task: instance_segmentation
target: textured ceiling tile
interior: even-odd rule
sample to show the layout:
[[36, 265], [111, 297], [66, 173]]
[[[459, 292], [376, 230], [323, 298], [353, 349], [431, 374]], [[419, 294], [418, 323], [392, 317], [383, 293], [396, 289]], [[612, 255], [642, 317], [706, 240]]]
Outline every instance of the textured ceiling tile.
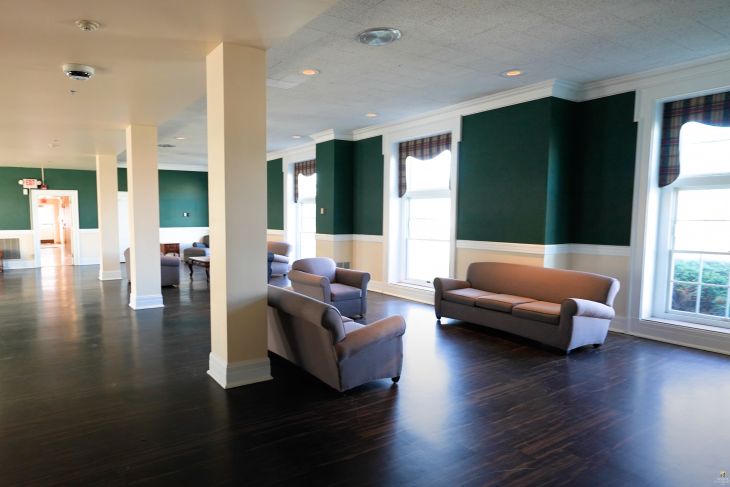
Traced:
[[730, 2], [726, 2], [727, 4], [722, 7], [709, 10], [703, 12], [699, 15], [697, 20], [702, 24], [707, 26], [720, 33], [726, 35], [730, 35]]
[[324, 14], [317, 17], [306, 25], [305, 27], [311, 29], [328, 33], [348, 22], [349, 21], [343, 18], [325, 14]]
[[630, 22], [608, 13], [598, 14], [594, 12], [587, 12], [578, 15], [566, 21], [568, 25], [591, 35], [606, 37], [608, 38], [633, 34], [641, 31], [638, 26]]
[[689, 49], [702, 52], [712, 49], [719, 48], [730, 49], [730, 38], [722, 35], [710, 28], [696, 22], [695, 25], [690, 25], [683, 29], [677, 31], [673, 31], [670, 36], [673, 42]]
[[376, 6], [376, 10], [385, 10], [398, 15], [407, 15], [411, 19], [423, 22], [428, 22], [441, 16], [449, 11], [449, 8], [435, 1], [425, 0], [385, 0]]
[[352, 0], [342, 0], [336, 4], [325, 12], [325, 15], [329, 15], [342, 18], [348, 20], [352, 20], [362, 15], [372, 7], [366, 4], [362, 4]]
[[518, 31], [529, 31], [534, 28], [549, 20], [546, 17], [532, 11], [510, 4], [506, 4], [495, 9], [489, 13], [490, 20]]

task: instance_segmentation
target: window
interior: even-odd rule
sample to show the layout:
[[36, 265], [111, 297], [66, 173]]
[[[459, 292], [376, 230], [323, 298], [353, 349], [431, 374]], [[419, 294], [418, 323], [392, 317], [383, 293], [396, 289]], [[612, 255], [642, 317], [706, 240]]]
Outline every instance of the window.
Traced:
[[297, 206], [298, 216], [298, 232], [297, 236], [298, 242], [299, 258], [305, 258], [316, 257], [316, 182], [317, 178], [316, 173], [310, 176], [306, 176], [303, 174], [298, 174], [298, 192], [299, 194]]
[[451, 172], [451, 151], [447, 150], [432, 159], [424, 161], [409, 156], [406, 160], [407, 191], [402, 198], [402, 215], [404, 240], [401, 249], [401, 282], [419, 285], [431, 285], [435, 277], [449, 277], [451, 210], [450, 176]]
[[728, 311], [730, 279], [730, 128], [710, 126], [692, 122], [684, 125], [680, 133], [680, 152], [681, 168], [679, 180], [662, 190], [662, 218], [666, 223], [661, 227], [658, 257], [667, 263], [658, 265], [657, 288], [661, 293], [655, 299], [655, 313], [661, 317], [712, 325], [730, 327]]

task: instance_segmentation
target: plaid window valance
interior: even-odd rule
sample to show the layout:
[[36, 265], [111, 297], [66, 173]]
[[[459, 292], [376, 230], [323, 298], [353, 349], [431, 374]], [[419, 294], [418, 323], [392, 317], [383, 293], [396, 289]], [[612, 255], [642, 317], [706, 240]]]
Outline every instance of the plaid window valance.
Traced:
[[298, 203], [298, 178], [299, 174], [303, 174], [305, 176], [313, 176], [316, 172], [316, 159], [312, 159], [314, 160], [310, 160], [297, 163], [294, 164], [294, 201]]
[[659, 187], [667, 186], [676, 180], [680, 173], [679, 144], [680, 130], [685, 123], [696, 122], [714, 126], [730, 127], [730, 91], [713, 95], [702, 96], [688, 99], [665, 103], [663, 114], [661, 144], [659, 178]]
[[406, 192], [406, 159], [410, 156], [422, 160], [426, 160], [434, 158], [443, 152], [451, 149], [451, 133], [445, 134], [419, 139], [399, 143], [399, 162], [398, 171], [399, 197], [402, 197]]

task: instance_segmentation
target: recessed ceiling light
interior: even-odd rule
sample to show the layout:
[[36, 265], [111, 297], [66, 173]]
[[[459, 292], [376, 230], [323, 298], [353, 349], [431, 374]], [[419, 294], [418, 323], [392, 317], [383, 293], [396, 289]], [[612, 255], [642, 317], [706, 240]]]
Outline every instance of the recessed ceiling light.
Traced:
[[165, 148], [171, 148], [176, 147], [176, 146], [172, 144], [168, 144], [162, 143], [164, 144], [158, 144], [158, 147]]
[[76, 20], [76, 25], [82, 30], [87, 32], [91, 32], [94, 31], [99, 28], [99, 24], [96, 22], [88, 20], [78, 20], [77, 22]]
[[397, 29], [382, 27], [369, 29], [358, 34], [357, 39], [358, 42], [364, 45], [373, 46], [378, 46], [390, 44], [400, 39], [402, 35], [400, 31]]
[[299, 139], [303, 137], [300, 135], [293, 135], [292, 138]]
[[185, 140], [185, 137], [176, 137], [177, 140]]
[[524, 71], [513, 69], [515, 70], [509, 70], [502, 73], [501, 72], [501, 76], [506, 77], [515, 77], [524, 74]]
[[302, 69], [304, 70], [300, 70], [300, 74], [302, 74], [308, 76], [312, 76], [316, 75], [320, 73], [320, 71], [315, 69]]
[[379, 115], [375, 113], [368, 113], [364, 115], [367, 117], [376, 117]]

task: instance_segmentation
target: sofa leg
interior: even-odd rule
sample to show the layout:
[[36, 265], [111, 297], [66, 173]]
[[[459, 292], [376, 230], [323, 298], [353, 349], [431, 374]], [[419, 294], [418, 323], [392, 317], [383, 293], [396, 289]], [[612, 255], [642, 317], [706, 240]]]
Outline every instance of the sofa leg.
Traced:
[[396, 376], [398, 377], [393, 377], [392, 379], [393, 383], [398, 383], [399, 379], [400, 381], [400, 376]]

